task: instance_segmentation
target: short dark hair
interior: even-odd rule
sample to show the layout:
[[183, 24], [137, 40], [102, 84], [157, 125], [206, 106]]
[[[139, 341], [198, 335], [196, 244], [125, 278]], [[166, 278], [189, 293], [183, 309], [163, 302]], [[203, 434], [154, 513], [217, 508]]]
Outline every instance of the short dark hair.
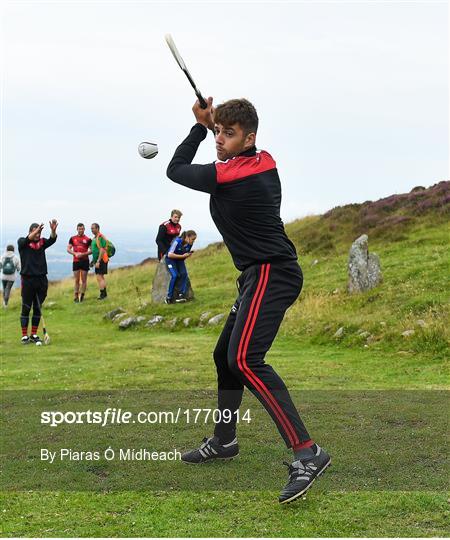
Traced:
[[9, 251], [14, 251], [14, 246], [10, 244], [8, 246], [7, 244], [6, 250]]
[[94, 226], [100, 230], [100, 226], [99, 224], [94, 222], [91, 226]]
[[77, 228], [80, 227], [85, 227], [85, 225], [84, 224], [80, 222], [80, 223], [77, 224]]
[[29, 228], [29, 232], [30, 232], [34, 229], [40, 226], [39, 225], [38, 223], [32, 223]]
[[229, 100], [221, 104], [215, 109], [214, 116], [214, 122], [226, 126], [230, 126], [238, 123], [245, 133], [247, 135], [252, 132], [256, 133], [257, 131], [259, 122], [257, 112], [254, 106], [246, 98]]

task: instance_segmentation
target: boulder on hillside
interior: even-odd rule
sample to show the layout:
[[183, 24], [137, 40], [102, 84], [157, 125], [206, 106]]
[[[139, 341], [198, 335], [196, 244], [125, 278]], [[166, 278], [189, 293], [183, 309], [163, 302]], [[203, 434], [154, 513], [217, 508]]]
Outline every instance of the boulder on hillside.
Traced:
[[155, 315], [155, 316], [148, 320], [147, 324], [146, 325], [147, 327], [151, 327], [161, 323], [164, 321], [164, 317], [163, 317], [159, 315]]
[[349, 276], [348, 291], [352, 293], [364, 292], [373, 288], [380, 284], [382, 280], [381, 268], [379, 259], [376, 254], [369, 254], [368, 247], [368, 236], [364, 234], [354, 241], [350, 249], [348, 263], [348, 272]]
[[213, 317], [208, 320], [208, 325], [215, 326], [219, 324], [223, 319], [225, 316], [226, 315], [222, 313]]
[[109, 319], [112, 320], [116, 315], [120, 314], [125, 313], [125, 311], [122, 307], [118, 307], [106, 313], [104, 316], [105, 319]]
[[117, 322], [124, 318], [125, 317], [127, 317], [127, 313], [125, 312], [121, 313], [119, 313], [112, 318], [112, 322]]
[[201, 326], [205, 324], [209, 319], [211, 317], [211, 313], [209, 312], [203, 312], [200, 316], [199, 321], [199, 325]]
[[[163, 259], [156, 267], [155, 275], [154, 275], [152, 287], [152, 301], [155, 303], [164, 303], [166, 297], [171, 276]], [[186, 295], [188, 300], [194, 300], [194, 293], [188, 277], [188, 283]], [[176, 282], [174, 295], [177, 296], [179, 292], [178, 281]]]
[[136, 317], [132, 316], [127, 318], [123, 320], [119, 323], [119, 329], [123, 330], [139, 324], [143, 322], [146, 318], [142, 316], [138, 316]]

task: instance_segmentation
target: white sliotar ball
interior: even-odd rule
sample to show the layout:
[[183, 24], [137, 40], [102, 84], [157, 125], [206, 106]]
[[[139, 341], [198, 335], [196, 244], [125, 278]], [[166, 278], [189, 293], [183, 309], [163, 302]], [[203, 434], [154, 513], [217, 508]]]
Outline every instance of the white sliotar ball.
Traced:
[[156, 143], [144, 142], [143, 142], [139, 144], [138, 149], [140, 156], [146, 159], [151, 159], [155, 157], [158, 153], [158, 148]]

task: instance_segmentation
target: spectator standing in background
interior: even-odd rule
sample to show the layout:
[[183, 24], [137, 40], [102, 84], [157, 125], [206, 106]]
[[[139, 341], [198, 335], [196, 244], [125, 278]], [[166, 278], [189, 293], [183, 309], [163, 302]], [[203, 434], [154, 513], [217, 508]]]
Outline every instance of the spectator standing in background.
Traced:
[[0, 267], [2, 271], [2, 277], [1, 275], [3, 291], [3, 307], [7, 307], [9, 300], [12, 287], [16, 278], [16, 273], [20, 271], [20, 263], [19, 259], [15, 254], [13, 245], [7, 245], [5, 252], [2, 256], [0, 262]]
[[156, 242], [158, 247], [158, 260], [161, 260], [167, 252], [173, 241], [176, 237], [180, 236], [181, 231], [181, 227], [180, 220], [183, 213], [179, 210], [175, 209], [172, 210], [170, 219], [164, 222], [159, 226], [158, 233], [156, 238]]
[[85, 227], [83, 223], [78, 223], [77, 228], [77, 235], [72, 236], [69, 240], [67, 248], [67, 252], [73, 256], [74, 291], [74, 303], [83, 302], [87, 285], [87, 277], [89, 269], [89, 256], [92, 252], [90, 248], [92, 240], [87, 236], [85, 234]]

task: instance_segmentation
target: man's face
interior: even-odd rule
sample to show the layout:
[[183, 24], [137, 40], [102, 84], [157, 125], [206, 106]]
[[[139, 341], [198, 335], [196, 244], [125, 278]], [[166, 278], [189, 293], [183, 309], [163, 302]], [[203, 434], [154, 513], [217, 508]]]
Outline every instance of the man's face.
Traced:
[[171, 217], [171, 219], [174, 224], [178, 224], [180, 220], [180, 216], [177, 214], [173, 214]]
[[98, 232], [99, 229], [94, 225], [91, 226], [91, 231], [94, 236], [96, 236]]
[[85, 232], [85, 227], [83, 226], [77, 226], [77, 232], [79, 236], [83, 236]]
[[221, 124], [215, 124], [214, 126], [217, 158], [222, 161], [232, 158], [255, 145], [255, 133], [251, 133], [246, 135], [238, 123], [229, 126], [225, 126]]

